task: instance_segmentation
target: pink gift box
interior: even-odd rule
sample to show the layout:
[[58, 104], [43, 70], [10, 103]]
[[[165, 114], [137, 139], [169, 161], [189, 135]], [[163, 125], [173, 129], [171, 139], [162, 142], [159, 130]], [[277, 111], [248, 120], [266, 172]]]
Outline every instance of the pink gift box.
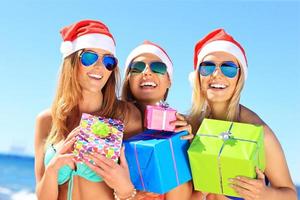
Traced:
[[144, 125], [149, 129], [155, 130], [174, 131], [175, 127], [175, 126], [169, 123], [176, 120], [176, 113], [177, 111], [173, 109], [168, 107], [168, 108], [160, 106], [156, 106], [148, 105], [147, 104], [145, 114], [145, 118]]
[[91, 162], [93, 162], [86, 158], [88, 154], [93, 152], [101, 154], [117, 162], [119, 158], [123, 135], [124, 126], [122, 121], [114, 119], [95, 116], [89, 114], [83, 113], [81, 118], [80, 125], [80, 133], [76, 137], [77, 139], [74, 145], [73, 153], [75, 156], [75, 160], [80, 161], [86, 160]]

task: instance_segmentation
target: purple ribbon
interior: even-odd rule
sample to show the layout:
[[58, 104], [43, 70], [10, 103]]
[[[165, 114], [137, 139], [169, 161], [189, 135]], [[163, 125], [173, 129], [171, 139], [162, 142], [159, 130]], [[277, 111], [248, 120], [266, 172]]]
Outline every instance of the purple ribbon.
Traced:
[[[174, 151], [173, 145], [170, 136], [165, 136], [153, 134], [140, 134], [140, 136], [144, 136], [148, 137], [151, 136], [153, 138], [164, 139], [168, 139], [170, 147], [172, 157], [173, 165], [173, 166], [175, 173], [177, 185], [180, 185], [178, 174], [178, 172], [176, 162]], [[141, 170], [140, 165], [138, 159], [138, 155], [136, 146], [136, 142], [134, 145], [134, 151], [139, 174], [141, 183], [142, 183], [143, 189], [146, 190], [145, 187], [144, 181]]]

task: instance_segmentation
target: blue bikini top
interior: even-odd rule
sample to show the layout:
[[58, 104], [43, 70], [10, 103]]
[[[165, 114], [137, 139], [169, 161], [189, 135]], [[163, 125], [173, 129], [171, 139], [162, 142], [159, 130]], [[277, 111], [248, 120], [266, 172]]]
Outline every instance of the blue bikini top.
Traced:
[[[104, 180], [99, 176], [85, 164], [83, 163], [76, 163], [76, 170], [72, 170], [68, 165], [66, 165], [60, 168], [58, 174], [58, 184], [61, 185], [69, 181], [68, 190], [68, 198], [66, 199], [70, 200], [72, 199], [73, 181], [73, 177], [75, 176], [79, 176], [93, 182], [100, 182]], [[44, 162], [45, 166], [47, 166], [56, 153], [56, 150], [53, 145], [52, 145], [47, 148], [45, 155]]]

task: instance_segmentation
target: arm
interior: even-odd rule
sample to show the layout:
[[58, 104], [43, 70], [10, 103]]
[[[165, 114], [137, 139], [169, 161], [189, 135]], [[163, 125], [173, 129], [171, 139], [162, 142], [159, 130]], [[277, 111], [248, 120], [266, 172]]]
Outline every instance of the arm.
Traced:
[[74, 168], [74, 163], [72, 159], [72, 154], [65, 154], [70, 148], [73, 144], [75, 140], [71, 139], [67, 140], [62, 146], [62, 147], [57, 154], [51, 161], [47, 167], [44, 166], [44, 149], [45, 141], [50, 131], [52, 122], [51, 118], [51, 114], [49, 110], [47, 110], [38, 115], [36, 119], [35, 132], [35, 165], [36, 187], [36, 193], [39, 200], [45, 199], [49, 200], [50, 199], [58, 199], [58, 186], [57, 181], [58, 171], [60, 167], [66, 164], [73, 168]]
[[[262, 121], [256, 117], [250, 123], [262, 124], [264, 126], [265, 140], [266, 165], [265, 174], [264, 174], [257, 168], [257, 180], [244, 177], [240, 177], [240, 179], [234, 179], [233, 182], [234, 183], [233, 188], [244, 197], [250, 199], [265, 199], [263, 200], [271, 199], [273, 200], [288, 199], [292, 200], [297, 198], [296, 190], [291, 178], [285, 158], [283, 151], [280, 144], [272, 130]], [[265, 175], [267, 176], [271, 184], [271, 188], [265, 185]]]
[[190, 200], [192, 196], [192, 185], [191, 181], [188, 182], [178, 186], [177, 187], [170, 191], [166, 194], [166, 200], [178, 200], [176, 199], [185, 200]]
[[124, 138], [126, 139], [133, 136], [134, 135], [140, 132], [142, 132], [142, 117], [141, 113], [133, 104], [129, 103], [128, 104], [128, 115], [126, 116], [125, 123]]
[[266, 167], [265, 174], [268, 178], [271, 184], [270, 190], [270, 194], [269, 199], [288, 199], [292, 200], [297, 198], [296, 190], [291, 178], [285, 157], [284, 153], [278, 140], [272, 130], [266, 125], [264, 126], [265, 136], [265, 140], [266, 162]]
[[[58, 195], [57, 175], [52, 168], [48, 168], [46, 173], [45, 171], [44, 160], [44, 149], [45, 141], [51, 128], [51, 115], [49, 110], [47, 110], [38, 115], [36, 119], [35, 132], [35, 165], [36, 187], [36, 192], [38, 199], [44, 199], [52, 197], [52, 199], [57, 199]], [[46, 186], [47, 184], [47, 188], [46, 190]]]

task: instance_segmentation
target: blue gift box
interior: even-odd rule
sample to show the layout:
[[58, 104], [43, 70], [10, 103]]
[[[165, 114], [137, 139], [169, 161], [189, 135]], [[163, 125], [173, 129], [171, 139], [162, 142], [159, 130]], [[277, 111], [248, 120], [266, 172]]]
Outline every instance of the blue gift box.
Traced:
[[187, 150], [189, 146], [189, 142], [186, 140], [181, 140], [180, 137], [189, 133], [185, 131], [177, 133], [171, 132], [166, 132], [154, 130], [147, 130], [124, 141], [126, 158], [128, 163], [131, 179], [136, 189], [143, 191], [154, 192], [154, 193], [163, 194], [182, 184], [191, 180], [192, 178], [188, 159]]

